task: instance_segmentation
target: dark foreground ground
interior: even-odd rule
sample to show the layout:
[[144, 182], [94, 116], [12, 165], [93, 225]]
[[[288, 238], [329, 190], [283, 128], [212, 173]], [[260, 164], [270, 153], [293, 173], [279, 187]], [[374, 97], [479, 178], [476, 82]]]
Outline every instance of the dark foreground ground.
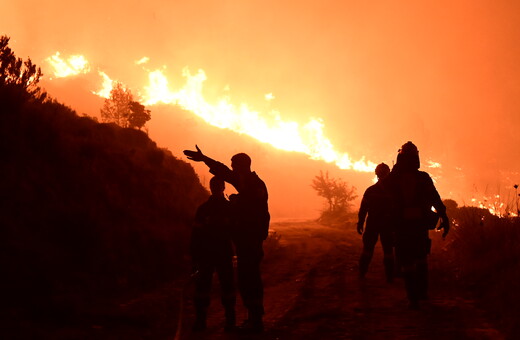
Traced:
[[[419, 311], [408, 310], [403, 281], [398, 279], [392, 284], [385, 283], [382, 265], [382, 254], [378, 246], [367, 277], [360, 281], [357, 276], [357, 260], [361, 250], [361, 240], [352, 227], [335, 228], [323, 226], [313, 222], [278, 222], [270, 226], [281, 238], [279, 247], [267, 254], [263, 269], [265, 289], [265, 333], [256, 336], [223, 333], [223, 316], [217, 292], [218, 288], [216, 283], [206, 332], [191, 334], [194, 312], [190, 300], [192, 288], [188, 278], [174, 282], [148, 294], [115, 302], [93, 303], [89, 308], [89, 312], [78, 315], [49, 316], [47, 320], [18, 322], [2, 331], [6, 339], [204, 339], [462, 339], [507, 339], [492, 324], [463, 289], [452, 283], [443, 264], [436, 255], [442, 242], [436, 239], [431, 259], [430, 300], [424, 303]], [[238, 314], [239, 322], [246, 316], [239, 299]], [[181, 295], [185, 297], [184, 302], [180, 300]]]

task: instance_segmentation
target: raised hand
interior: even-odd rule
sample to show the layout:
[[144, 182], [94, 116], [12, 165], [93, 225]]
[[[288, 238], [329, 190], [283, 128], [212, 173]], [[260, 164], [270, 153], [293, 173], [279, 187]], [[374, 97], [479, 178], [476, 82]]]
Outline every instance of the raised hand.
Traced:
[[189, 159], [197, 162], [204, 161], [206, 157], [202, 152], [198, 146], [196, 144], [196, 151], [188, 150], [184, 150], [183, 152], [187, 157]]

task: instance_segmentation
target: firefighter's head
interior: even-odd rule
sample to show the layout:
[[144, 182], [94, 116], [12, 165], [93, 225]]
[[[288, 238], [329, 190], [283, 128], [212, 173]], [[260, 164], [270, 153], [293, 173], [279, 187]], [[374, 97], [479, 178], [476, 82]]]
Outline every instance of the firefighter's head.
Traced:
[[399, 149], [397, 159], [397, 163], [404, 169], [412, 170], [416, 170], [420, 168], [419, 152], [416, 146], [412, 142], [408, 141]]
[[210, 179], [210, 188], [212, 195], [222, 195], [225, 189], [225, 183], [222, 179], [215, 176]]
[[251, 163], [251, 159], [247, 154], [243, 153], [239, 153], [234, 155], [231, 159], [231, 166], [233, 170], [239, 173], [247, 173], [251, 171], [250, 169]]
[[377, 167], [376, 166], [375, 173], [379, 180], [383, 179], [388, 176], [389, 172], [390, 174], [390, 169], [388, 165], [384, 163], [380, 163]]

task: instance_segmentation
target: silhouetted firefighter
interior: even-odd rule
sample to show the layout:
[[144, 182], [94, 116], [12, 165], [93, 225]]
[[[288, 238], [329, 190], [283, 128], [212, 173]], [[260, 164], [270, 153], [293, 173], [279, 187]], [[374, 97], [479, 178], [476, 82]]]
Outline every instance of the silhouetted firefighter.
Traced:
[[[427, 256], [430, 252], [431, 244], [429, 237], [429, 230], [435, 227], [440, 216], [441, 222], [438, 229], [444, 229], [443, 238], [447, 235], [449, 228], [449, 220], [446, 214], [446, 209], [428, 173], [419, 170], [420, 166], [419, 153], [417, 147], [411, 142], [406, 142], [398, 152], [397, 161], [390, 174], [384, 183], [392, 197], [393, 204], [396, 214], [396, 255], [402, 267], [407, 294], [410, 304], [410, 308], [415, 309], [419, 308], [419, 300], [427, 299], [428, 273]], [[438, 214], [431, 212], [432, 205]]]
[[[392, 282], [394, 275], [394, 259], [393, 255], [394, 243], [394, 225], [392, 219], [391, 197], [382, 184], [383, 180], [390, 174], [390, 167], [384, 163], [381, 163], [376, 167], [375, 172], [378, 178], [378, 182], [367, 189], [364, 193], [358, 215], [357, 232], [363, 235], [363, 250], [359, 260], [359, 274], [362, 279], [368, 270], [369, 265], [373, 255], [374, 248], [379, 237], [380, 239], [384, 254], [384, 263], [386, 278], [388, 282]], [[364, 227], [366, 217], [366, 227]]]
[[209, 168], [211, 173], [223, 179], [234, 186], [238, 193], [230, 197], [233, 219], [232, 236], [237, 255], [237, 273], [239, 290], [244, 304], [248, 311], [248, 317], [240, 329], [247, 332], [263, 332], [263, 286], [260, 269], [260, 264], [263, 257], [263, 241], [267, 238], [270, 218], [268, 207], [268, 192], [265, 184], [256, 173], [251, 171], [251, 159], [246, 153], [235, 154], [231, 159], [231, 170], [227, 166], [204, 155], [196, 145], [196, 151], [185, 150], [184, 154], [191, 160], [204, 162]]
[[221, 301], [225, 309], [225, 331], [233, 330], [236, 322], [235, 313], [235, 306], [236, 302], [234, 282], [233, 255], [233, 249], [231, 239], [231, 211], [230, 202], [224, 197], [225, 182], [221, 179], [214, 177], [210, 180], [211, 197], [199, 207], [196, 213], [196, 223], [192, 233], [191, 250], [192, 258], [195, 268], [198, 272], [195, 279], [195, 296], [194, 301], [196, 312], [196, 319], [193, 330], [198, 331], [206, 329], [207, 310], [210, 303], [210, 294], [213, 274], [216, 270], [219, 279], [221, 290]]

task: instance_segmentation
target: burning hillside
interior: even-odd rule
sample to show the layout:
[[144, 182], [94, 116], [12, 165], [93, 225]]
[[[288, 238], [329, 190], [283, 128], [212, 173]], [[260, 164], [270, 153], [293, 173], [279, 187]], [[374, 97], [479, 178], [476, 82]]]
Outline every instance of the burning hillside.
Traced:
[[[148, 106], [159, 104], [176, 105], [195, 114], [211, 125], [231, 130], [240, 134], [248, 135], [261, 142], [269, 144], [281, 150], [303, 153], [314, 159], [336, 164], [340, 169], [350, 169], [363, 172], [372, 172], [376, 164], [363, 158], [354, 161], [349, 154], [337, 151], [329, 138], [325, 135], [323, 119], [314, 118], [305, 123], [284, 120], [280, 112], [273, 110], [259, 111], [249, 108], [247, 104], [234, 104], [228, 95], [221, 96], [214, 102], [210, 102], [204, 95], [204, 83], [207, 78], [205, 72], [199, 69], [196, 73], [192, 73], [188, 68], [184, 68], [182, 74], [185, 81], [183, 86], [177, 89], [173, 89], [170, 81], [161, 69], [150, 71], [144, 70], [148, 75], [148, 83], [137, 90], [141, 102]], [[55, 77], [64, 77], [90, 72], [89, 62], [82, 55], [74, 55], [64, 59], [59, 57], [61, 53], [57, 52], [54, 56], [47, 58]], [[107, 98], [115, 82], [103, 71], [99, 69], [100, 81], [100, 89], [92, 92], [100, 96]], [[136, 62], [139, 66], [145, 63], [150, 59], [144, 58]], [[271, 94], [266, 94], [266, 100], [271, 100], [275, 97]]]

